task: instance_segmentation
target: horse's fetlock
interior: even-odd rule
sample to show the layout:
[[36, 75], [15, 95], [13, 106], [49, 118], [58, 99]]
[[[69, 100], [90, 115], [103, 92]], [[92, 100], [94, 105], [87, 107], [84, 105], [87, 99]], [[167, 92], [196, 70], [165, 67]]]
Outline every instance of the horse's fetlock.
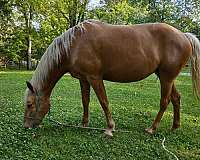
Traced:
[[115, 127], [115, 123], [112, 119], [109, 123], [109, 126], [108, 127], [112, 129], [116, 128]]

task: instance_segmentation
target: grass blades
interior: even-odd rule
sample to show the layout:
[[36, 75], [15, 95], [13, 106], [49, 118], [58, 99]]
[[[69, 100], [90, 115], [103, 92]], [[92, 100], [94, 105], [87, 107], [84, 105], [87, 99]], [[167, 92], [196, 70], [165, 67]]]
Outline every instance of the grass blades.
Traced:
[[[174, 159], [174, 157], [165, 151], [162, 147], [162, 141], [164, 137], [166, 138], [165, 145], [169, 150], [176, 154], [179, 159], [186, 159], [195, 160], [200, 159], [200, 108], [199, 104], [193, 96], [192, 91], [191, 77], [187, 76], [179, 76], [176, 81], [177, 87], [182, 96], [181, 115], [181, 128], [173, 132], [170, 131], [173, 117], [173, 109], [171, 103], [167, 110], [155, 135], [151, 136], [145, 133], [144, 129], [151, 125], [159, 109], [159, 103], [160, 95], [159, 82], [154, 75], [140, 82], [124, 84], [108, 82], [105, 82], [106, 89], [112, 112], [116, 125], [116, 129], [132, 131], [129, 133], [115, 132], [112, 138], [105, 137], [101, 131], [62, 127], [49, 122], [46, 117], [43, 121], [43, 127], [36, 129], [23, 129], [23, 114], [24, 110], [23, 101], [24, 92], [26, 87], [25, 82], [31, 78], [33, 72], [23, 71], [0, 71], [0, 159], [57, 159], [61, 160], [72, 159], [91, 159], [99, 160], [108, 159], [112, 160], [117, 159], [121, 160], [126, 159], [146, 159], [150, 160], [161, 159]], [[54, 119], [62, 123], [66, 123], [72, 125], [76, 125], [80, 124], [82, 116], [82, 109], [80, 89], [78, 80], [72, 78], [66, 74], [58, 83], [54, 89], [51, 99], [52, 107], [51, 114]], [[91, 94], [90, 111], [90, 127], [106, 128], [105, 117], [94, 93], [93, 90]]]

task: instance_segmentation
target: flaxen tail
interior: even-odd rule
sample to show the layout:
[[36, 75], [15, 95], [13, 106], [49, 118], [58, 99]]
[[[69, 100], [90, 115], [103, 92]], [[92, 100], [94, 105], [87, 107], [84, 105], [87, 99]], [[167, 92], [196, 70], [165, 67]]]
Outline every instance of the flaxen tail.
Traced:
[[186, 36], [189, 40], [192, 46], [192, 49], [191, 64], [192, 79], [193, 85], [193, 89], [194, 93], [199, 100], [200, 98], [200, 42], [195, 35], [194, 35], [190, 33], [185, 33]]

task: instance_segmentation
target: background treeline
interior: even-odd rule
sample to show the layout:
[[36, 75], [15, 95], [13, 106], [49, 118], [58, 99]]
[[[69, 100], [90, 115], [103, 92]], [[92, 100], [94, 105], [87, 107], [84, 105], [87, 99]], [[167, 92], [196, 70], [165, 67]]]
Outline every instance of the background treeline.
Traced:
[[91, 4], [89, 0], [0, 0], [0, 59], [5, 63], [11, 61], [19, 65], [22, 61], [26, 61], [27, 69], [31, 69], [31, 62], [38, 60], [41, 57], [45, 50], [54, 38], [71, 27], [86, 19], [96, 19], [114, 24], [131, 24], [153, 22], [164, 22], [172, 25], [184, 32], [191, 32], [200, 37], [200, 0], [104, 0], [106, 1], [101, 0], [99, 5], [95, 7], [90, 5]]

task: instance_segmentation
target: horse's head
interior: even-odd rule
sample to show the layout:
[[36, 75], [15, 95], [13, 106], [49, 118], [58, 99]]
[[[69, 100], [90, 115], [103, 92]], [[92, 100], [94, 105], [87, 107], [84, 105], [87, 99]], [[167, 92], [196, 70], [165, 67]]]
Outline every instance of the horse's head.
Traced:
[[25, 104], [24, 121], [24, 127], [27, 128], [33, 128], [38, 127], [44, 117], [48, 112], [50, 108], [50, 101], [48, 96], [46, 96], [41, 92], [37, 90], [32, 86], [30, 82], [25, 82], [27, 83], [27, 87], [25, 95]]

